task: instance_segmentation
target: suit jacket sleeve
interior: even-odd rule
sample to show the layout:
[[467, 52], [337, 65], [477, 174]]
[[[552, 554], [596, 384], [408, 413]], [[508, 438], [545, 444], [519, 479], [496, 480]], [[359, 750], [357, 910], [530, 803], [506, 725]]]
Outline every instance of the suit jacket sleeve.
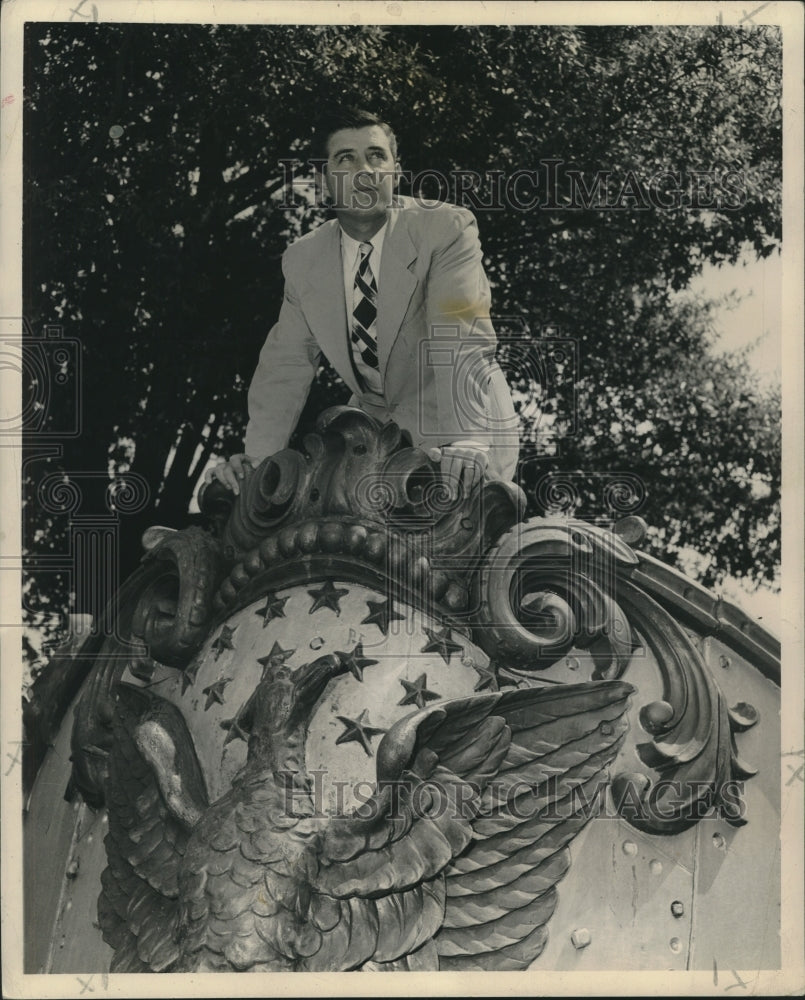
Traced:
[[289, 272], [287, 252], [283, 257], [283, 271], [285, 278], [284, 296], [278, 320], [270, 332], [261, 351], [256, 369], [248, 391], [248, 408], [249, 416], [244, 445], [246, 454], [260, 460], [285, 448], [302, 412], [314, 376], [317, 370], [321, 353], [304, 317]]
[[473, 437], [487, 444], [490, 438], [489, 411], [489, 383], [496, 366], [495, 357], [496, 337], [490, 317], [491, 295], [484, 269], [476, 221], [471, 213], [463, 208], [450, 211], [448, 232], [433, 253], [428, 274], [427, 305], [426, 309], [429, 338], [436, 358], [441, 360], [433, 366], [438, 411], [439, 443], [445, 444]]

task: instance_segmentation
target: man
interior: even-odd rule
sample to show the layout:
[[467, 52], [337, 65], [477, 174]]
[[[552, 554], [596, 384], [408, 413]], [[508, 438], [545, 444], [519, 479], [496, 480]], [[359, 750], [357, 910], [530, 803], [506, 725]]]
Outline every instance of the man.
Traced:
[[387, 124], [366, 111], [342, 111], [328, 119], [319, 132], [324, 160], [321, 176], [337, 216], [290, 246], [283, 256], [285, 291], [280, 316], [265, 342], [248, 394], [249, 417], [243, 453], [207, 472], [207, 481], [217, 479], [235, 491], [249, 468], [285, 447], [303, 409], [322, 352], [352, 391], [351, 402], [382, 421], [393, 419], [417, 445], [427, 449], [452, 491], [471, 488], [485, 472], [495, 478], [512, 479], [518, 455], [517, 420], [506, 381], [494, 357], [496, 338], [489, 316], [490, 297], [475, 220], [470, 211], [441, 203], [424, 203], [395, 196], [400, 174], [395, 136]]

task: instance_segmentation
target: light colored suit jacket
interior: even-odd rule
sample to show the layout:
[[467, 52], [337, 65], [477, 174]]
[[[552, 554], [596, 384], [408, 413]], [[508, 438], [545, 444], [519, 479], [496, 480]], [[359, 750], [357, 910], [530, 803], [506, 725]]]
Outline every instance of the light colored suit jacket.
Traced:
[[490, 290], [484, 271], [476, 221], [468, 210], [443, 203], [424, 203], [402, 197], [389, 213], [378, 281], [377, 331], [379, 366], [383, 382], [383, 396], [364, 390], [351, 361], [338, 221], [329, 221], [288, 247], [283, 257], [285, 292], [279, 318], [266, 339], [248, 394], [249, 418], [244, 451], [258, 460], [285, 448], [304, 406], [322, 351], [354, 394], [350, 402], [383, 421], [392, 419], [410, 434], [414, 444], [426, 448], [474, 438], [490, 445], [488, 476], [512, 479], [518, 455], [517, 421], [507, 383], [495, 359], [496, 336], [490, 318]]

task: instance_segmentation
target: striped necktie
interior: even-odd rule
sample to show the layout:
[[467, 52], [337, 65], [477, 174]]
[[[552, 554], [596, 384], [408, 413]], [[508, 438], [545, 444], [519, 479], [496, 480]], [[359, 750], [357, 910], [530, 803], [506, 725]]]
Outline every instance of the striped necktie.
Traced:
[[369, 262], [369, 258], [373, 247], [371, 242], [361, 242], [359, 248], [361, 256], [355, 276], [353, 292], [353, 314], [351, 336], [353, 348], [368, 368], [378, 370], [378, 355], [376, 326], [377, 306], [377, 288], [376, 281]]

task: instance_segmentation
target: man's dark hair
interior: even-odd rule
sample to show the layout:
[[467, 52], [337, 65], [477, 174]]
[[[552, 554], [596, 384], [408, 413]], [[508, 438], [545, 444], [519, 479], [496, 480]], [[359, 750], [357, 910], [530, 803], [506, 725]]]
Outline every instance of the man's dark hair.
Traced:
[[328, 156], [327, 144], [331, 136], [336, 132], [343, 129], [377, 126], [383, 130], [388, 138], [393, 159], [397, 161], [397, 142], [395, 134], [389, 125], [377, 115], [367, 110], [351, 107], [338, 106], [325, 109], [317, 120], [311, 144], [311, 158], [326, 160]]

